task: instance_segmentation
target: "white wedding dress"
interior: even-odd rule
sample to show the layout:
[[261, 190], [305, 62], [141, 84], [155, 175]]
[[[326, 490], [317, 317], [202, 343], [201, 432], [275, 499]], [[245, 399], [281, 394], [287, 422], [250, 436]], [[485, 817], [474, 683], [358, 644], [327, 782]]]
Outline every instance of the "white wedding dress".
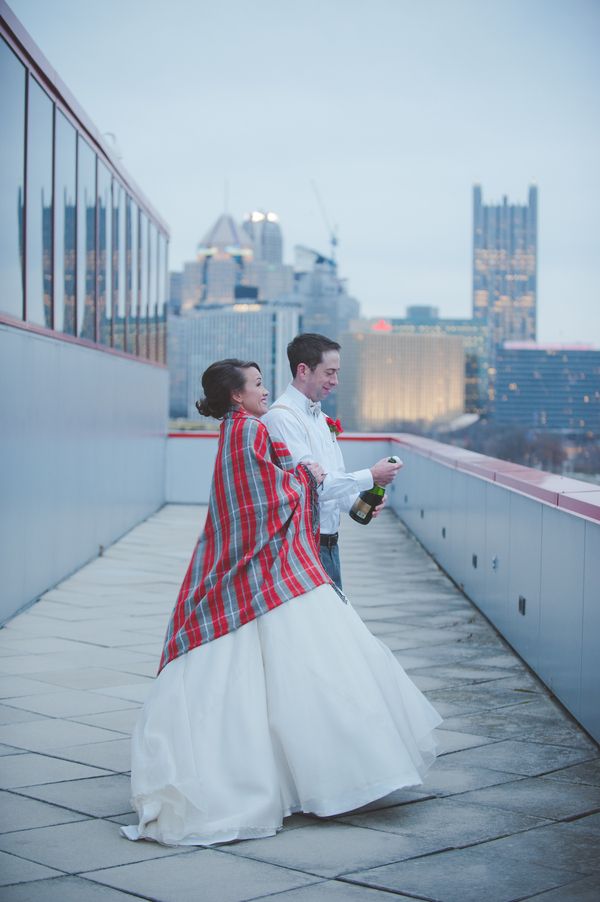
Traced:
[[324, 585], [286, 603], [229, 634], [193, 650], [169, 663], [156, 679], [134, 731], [132, 743], [132, 795], [140, 824], [121, 828], [128, 839], [151, 839], [165, 844], [204, 845], [276, 834], [288, 814], [301, 811], [326, 816], [352, 810], [402, 787], [418, 785], [436, 753], [432, 732], [442, 719], [401, 668], [391, 651], [372, 635], [350, 604], [344, 604], [330, 585]]

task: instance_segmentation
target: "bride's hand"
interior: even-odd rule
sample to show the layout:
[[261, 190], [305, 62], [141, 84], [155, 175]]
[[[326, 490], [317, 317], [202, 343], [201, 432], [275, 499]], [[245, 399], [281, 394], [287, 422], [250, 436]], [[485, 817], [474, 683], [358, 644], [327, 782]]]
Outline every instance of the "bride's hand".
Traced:
[[326, 474], [323, 468], [317, 463], [312, 461], [310, 462], [306, 462], [305, 465], [310, 471], [313, 475], [319, 485], [323, 482]]

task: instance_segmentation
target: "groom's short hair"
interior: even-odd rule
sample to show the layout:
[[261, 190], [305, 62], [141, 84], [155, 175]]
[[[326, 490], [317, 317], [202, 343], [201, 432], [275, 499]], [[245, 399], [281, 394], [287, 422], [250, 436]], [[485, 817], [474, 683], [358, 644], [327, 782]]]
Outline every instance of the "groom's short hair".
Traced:
[[340, 350], [340, 344], [318, 333], [303, 333], [296, 336], [288, 345], [287, 350], [292, 376], [296, 376], [298, 365], [304, 362], [312, 372], [322, 361], [323, 353], [334, 350]]

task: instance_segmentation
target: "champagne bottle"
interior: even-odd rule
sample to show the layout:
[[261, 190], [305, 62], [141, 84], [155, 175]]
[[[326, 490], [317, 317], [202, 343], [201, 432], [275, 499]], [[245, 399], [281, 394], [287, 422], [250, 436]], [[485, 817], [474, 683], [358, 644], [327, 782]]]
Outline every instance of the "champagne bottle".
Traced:
[[[374, 509], [382, 503], [385, 493], [385, 487], [375, 484], [371, 489], [363, 491], [357, 498], [349, 512], [350, 517], [359, 524], [366, 525], [371, 521]], [[389, 456], [388, 462], [399, 463], [401, 459], [396, 456]]]

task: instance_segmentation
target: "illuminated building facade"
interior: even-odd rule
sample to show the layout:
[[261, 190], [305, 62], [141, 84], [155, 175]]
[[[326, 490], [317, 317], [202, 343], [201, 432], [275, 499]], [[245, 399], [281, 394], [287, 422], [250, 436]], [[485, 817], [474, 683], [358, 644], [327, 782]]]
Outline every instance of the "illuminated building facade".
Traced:
[[530, 186], [527, 205], [509, 204], [506, 195], [499, 205], [483, 204], [481, 186], [475, 185], [473, 191], [473, 320], [488, 327], [491, 348], [507, 340], [536, 340], [537, 272], [537, 228], [538, 188]]
[[[489, 355], [488, 328], [483, 323], [468, 319], [440, 319], [437, 307], [408, 307], [405, 319], [389, 319], [394, 331], [400, 335], [457, 335], [462, 341], [465, 354], [465, 410], [469, 413], [480, 413], [486, 408], [488, 381], [488, 372], [490, 365]], [[377, 320], [369, 323], [371, 328], [377, 328]]]
[[495, 422], [518, 425], [522, 427], [553, 432], [600, 436], [600, 351], [586, 346], [556, 344], [537, 345], [532, 342], [508, 342], [497, 349], [496, 391], [493, 411]]
[[447, 422], [464, 413], [465, 388], [464, 373], [464, 347], [461, 337], [436, 334], [402, 334], [389, 330], [350, 333], [343, 336], [343, 367], [338, 394], [338, 414], [345, 429], [363, 432], [402, 428], [409, 424], [429, 425]]

